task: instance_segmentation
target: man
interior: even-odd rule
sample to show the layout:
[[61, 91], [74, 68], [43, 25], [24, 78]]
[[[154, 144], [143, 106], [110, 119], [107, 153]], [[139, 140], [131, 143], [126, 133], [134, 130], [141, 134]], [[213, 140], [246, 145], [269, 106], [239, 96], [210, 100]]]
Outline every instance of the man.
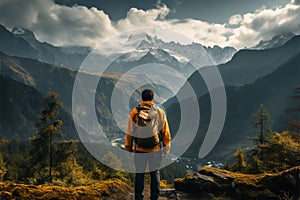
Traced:
[[151, 179], [150, 187], [151, 191], [151, 200], [157, 200], [159, 196], [160, 184], [160, 178], [159, 169], [162, 157], [168, 154], [170, 150], [170, 142], [171, 140], [169, 127], [165, 112], [160, 108], [159, 108], [153, 103], [154, 97], [154, 91], [147, 89], [142, 92], [142, 102], [135, 108], [131, 112], [129, 116], [128, 125], [126, 134], [125, 147], [127, 151], [134, 152], [134, 161], [136, 170], [135, 185], [135, 200], [143, 200], [144, 181], [144, 177], [147, 165], [148, 163]]

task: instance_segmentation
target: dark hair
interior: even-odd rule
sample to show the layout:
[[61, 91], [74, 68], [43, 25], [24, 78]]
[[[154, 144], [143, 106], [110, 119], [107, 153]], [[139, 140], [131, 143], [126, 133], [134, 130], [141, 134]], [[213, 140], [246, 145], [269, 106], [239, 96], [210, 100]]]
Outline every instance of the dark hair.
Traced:
[[145, 101], [152, 101], [154, 97], [154, 92], [150, 89], [146, 89], [142, 91], [142, 100]]

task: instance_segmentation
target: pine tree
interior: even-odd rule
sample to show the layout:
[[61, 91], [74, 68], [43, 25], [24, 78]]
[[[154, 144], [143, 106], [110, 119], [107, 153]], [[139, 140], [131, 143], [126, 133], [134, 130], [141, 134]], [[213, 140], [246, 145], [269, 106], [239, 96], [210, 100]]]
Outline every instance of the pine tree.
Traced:
[[[45, 168], [48, 172], [48, 181], [52, 182], [53, 158], [53, 154], [55, 142], [62, 136], [61, 130], [62, 124], [62, 120], [57, 118], [59, 111], [59, 107], [63, 105], [61, 101], [60, 103], [58, 94], [54, 92], [50, 92], [48, 96], [43, 100], [43, 105], [41, 109], [39, 118], [36, 124], [37, 129], [36, 136], [30, 139], [32, 144], [31, 157], [31, 162], [33, 165], [33, 170], [41, 170], [40, 174]], [[43, 183], [47, 180], [42, 180]], [[45, 176], [42, 173], [41, 176]]]
[[83, 167], [79, 164], [74, 156], [71, 155], [66, 158], [68, 159], [63, 162], [59, 163], [59, 164], [56, 169], [59, 169], [55, 172], [57, 172], [59, 180], [56, 181], [61, 182], [66, 186], [72, 185], [73, 186], [85, 185], [90, 183], [92, 181], [91, 174], [89, 173], [84, 172], [84, 171]]
[[248, 173], [253, 173], [255, 174], [264, 172], [264, 164], [268, 156], [267, 156], [269, 152], [265, 149], [267, 142], [268, 144], [269, 139], [272, 134], [271, 125], [271, 121], [270, 117], [265, 108], [261, 103], [257, 111], [254, 115], [254, 118], [252, 122], [253, 126], [257, 129], [258, 135], [257, 137], [256, 137], [249, 138], [252, 140], [257, 144], [247, 152], [247, 155], [249, 159], [249, 164], [247, 170]]
[[298, 166], [300, 162], [300, 138], [299, 134], [288, 131], [285, 131], [281, 133], [275, 133], [270, 139], [270, 141], [267, 146], [267, 150], [269, 151], [268, 158], [265, 163], [266, 167], [267, 167], [267, 171], [273, 171], [277, 172], [280, 171], [296, 166]]
[[5, 175], [7, 171], [7, 167], [2, 155], [1, 153], [0, 155], [0, 180], [2, 180]]
[[246, 159], [245, 155], [244, 154], [242, 149], [238, 149], [236, 153], [235, 152], [234, 156], [236, 160], [236, 162], [232, 167], [232, 171], [235, 171], [244, 172], [247, 166]]
[[247, 173], [254, 174], [258, 174], [263, 173], [264, 169], [263, 171], [263, 162], [257, 157], [259, 156], [253, 156], [255, 157], [251, 158], [250, 164], [248, 166]]
[[261, 104], [258, 109], [254, 116], [253, 126], [256, 128], [260, 136], [252, 138], [252, 140], [256, 141], [259, 144], [264, 144], [266, 141], [266, 137], [272, 133], [271, 125], [272, 123], [270, 119], [270, 117], [265, 108], [262, 104]]
[[230, 170], [231, 168], [231, 164], [230, 166], [229, 162], [225, 162], [224, 169], [226, 170]]

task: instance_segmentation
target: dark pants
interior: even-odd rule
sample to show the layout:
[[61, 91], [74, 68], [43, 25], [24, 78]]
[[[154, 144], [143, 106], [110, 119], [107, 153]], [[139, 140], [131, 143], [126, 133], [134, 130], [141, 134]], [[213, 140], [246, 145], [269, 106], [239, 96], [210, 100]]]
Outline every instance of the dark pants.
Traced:
[[136, 152], [134, 159], [136, 170], [137, 172], [135, 178], [135, 200], [143, 200], [144, 181], [144, 177], [147, 165], [148, 163], [151, 179], [150, 189], [151, 191], [151, 195], [150, 199], [153, 200], [157, 200], [159, 196], [160, 186], [160, 176], [159, 169], [161, 161], [162, 155], [162, 151], [158, 151], [154, 153], [146, 153]]

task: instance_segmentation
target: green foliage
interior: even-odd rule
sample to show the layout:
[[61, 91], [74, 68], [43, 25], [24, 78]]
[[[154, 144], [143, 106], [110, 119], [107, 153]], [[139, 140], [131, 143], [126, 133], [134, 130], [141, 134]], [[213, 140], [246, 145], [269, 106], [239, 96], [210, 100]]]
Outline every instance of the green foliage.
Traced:
[[91, 175], [87, 173], [85, 173], [83, 168], [77, 161], [74, 156], [70, 156], [66, 161], [59, 164], [55, 169], [55, 178], [54, 178], [56, 182], [60, 181], [61, 183], [60, 185], [66, 186], [71, 185], [73, 186], [86, 185], [90, 183], [91, 183]]
[[3, 178], [7, 171], [7, 167], [2, 155], [1, 153], [0, 155], [0, 180], [3, 180]]
[[260, 137], [250, 138], [257, 144], [247, 151], [247, 159], [240, 148], [235, 154], [236, 163], [231, 167], [228, 168], [232, 171], [237, 171], [241, 172], [254, 174], [267, 173], [278, 172], [292, 167], [299, 166], [300, 160], [300, 134], [296, 132], [289, 131], [285, 131], [281, 133], [272, 133], [271, 128], [271, 122], [270, 118], [262, 104], [260, 106], [254, 118], [253, 124], [257, 129]]
[[224, 166], [224, 169], [230, 171], [231, 169], [231, 164], [230, 166], [229, 162], [226, 162]]
[[261, 104], [258, 109], [254, 116], [253, 125], [257, 130], [260, 136], [252, 138], [252, 140], [256, 141], [259, 144], [264, 144], [266, 141], [266, 137], [272, 133], [270, 116], [269, 115], [266, 110], [264, 106]]
[[250, 159], [250, 163], [247, 172], [250, 173], [278, 172], [295, 166], [299, 166], [300, 160], [300, 134], [298, 133], [287, 131], [280, 133], [275, 133], [268, 138], [266, 144], [262, 144], [251, 150], [249, 154]]
[[[119, 179], [123, 181], [126, 181], [127, 179], [127, 174], [109, 167], [107, 166], [102, 165], [102, 170], [105, 171], [106, 175], [105, 175], [104, 179], [108, 179], [115, 178]], [[122, 169], [122, 163], [113, 152], [108, 152], [102, 159], [103, 162], [109, 164], [115, 168], [120, 169]]]
[[57, 115], [59, 114], [59, 107], [62, 106], [62, 102], [59, 101], [59, 97], [57, 93], [50, 92], [48, 96], [43, 99], [43, 105], [41, 109], [39, 118], [36, 124], [37, 129], [36, 136], [30, 139], [32, 143], [32, 149], [30, 153], [30, 159], [31, 169], [34, 173], [38, 172], [42, 177], [37, 178], [47, 182], [43, 172], [46, 167], [49, 171], [48, 174], [48, 181], [52, 182], [52, 176], [53, 158], [54, 148], [55, 144], [62, 135], [61, 131], [62, 123], [62, 119], [57, 119]]
[[16, 140], [8, 141], [7, 139], [7, 141], [0, 143], [0, 150], [6, 165], [7, 171], [3, 179], [17, 182], [18, 181], [22, 181], [24, 180], [24, 176], [26, 173], [26, 162], [26, 153], [29, 146], [28, 142], [22, 141], [14, 141]]
[[187, 172], [186, 167], [186, 165], [180, 164], [176, 162], [175, 162], [170, 165], [161, 169], [160, 172], [161, 178], [166, 180], [167, 182], [171, 183], [176, 178], [184, 177], [185, 176]]
[[270, 138], [270, 142], [264, 147], [264, 152], [263, 152], [267, 157], [265, 164], [267, 172], [268, 171], [273, 172], [277, 172], [296, 166], [298, 166], [300, 162], [300, 136], [298, 133], [288, 132], [290, 131], [286, 131], [282, 133], [276, 133]]
[[55, 144], [55, 147], [53, 157], [54, 163], [56, 163], [58, 164], [66, 161], [70, 156], [74, 156], [78, 150], [78, 141], [76, 140], [65, 140], [61, 141], [57, 141]]
[[247, 166], [246, 159], [246, 158], [244, 154], [242, 149], [238, 149], [236, 153], [235, 152], [234, 156], [236, 160], [236, 162], [232, 167], [232, 171], [241, 172], [245, 172]]
[[99, 166], [94, 165], [94, 169], [92, 171], [91, 178], [94, 180], [104, 180], [104, 179], [106, 175], [107, 174], [98, 167]]
[[38, 169], [36, 170], [32, 170], [32, 175], [28, 178], [27, 182], [29, 182], [31, 184], [40, 185], [49, 181], [49, 176], [48, 178], [49, 172], [49, 167], [41, 167], [41, 165], [37, 164], [34, 169]]
[[[88, 153], [81, 143], [75, 140], [70, 140], [66, 141], [60, 140], [62, 141], [56, 141], [53, 155], [52, 184], [63, 186], [74, 186], [95, 184], [100, 181], [112, 178], [117, 178], [122, 180], [125, 182], [132, 184], [134, 179], [134, 175], [129, 173], [125, 173], [111, 169], [98, 161]], [[44, 166], [43, 163], [31, 163], [32, 158], [28, 159], [27, 156], [30, 155], [30, 142], [0, 140], [0, 149], [4, 165], [7, 170], [3, 180], [8, 180], [14, 182], [28, 183], [38, 185], [42, 184], [49, 181], [49, 166]], [[105, 158], [116, 165], [122, 166], [121, 161], [111, 152], [105, 156]], [[1, 157], [0, 159], [0, 166], [1, 164]]]
[[24, 155], [18, 154], [13, 154], [11, 155], [6, 155], [8, 158], [6, 162], [7, 164], [7, 174], [5, 175], [5, 179], [8, 180], [17, 182], [22, 181], [25, 179], [26, 175], [26, 170], [23, 169], [26, 169], [26, 158], [24, 158]]
[[253, 156], [255, 157], [252, 157], [250, 162], [248, 166], [247, 172], [251, 174], [259, 174], [264, 172], [263, 165], [263, 161], [258, 158], [258, 156]]

